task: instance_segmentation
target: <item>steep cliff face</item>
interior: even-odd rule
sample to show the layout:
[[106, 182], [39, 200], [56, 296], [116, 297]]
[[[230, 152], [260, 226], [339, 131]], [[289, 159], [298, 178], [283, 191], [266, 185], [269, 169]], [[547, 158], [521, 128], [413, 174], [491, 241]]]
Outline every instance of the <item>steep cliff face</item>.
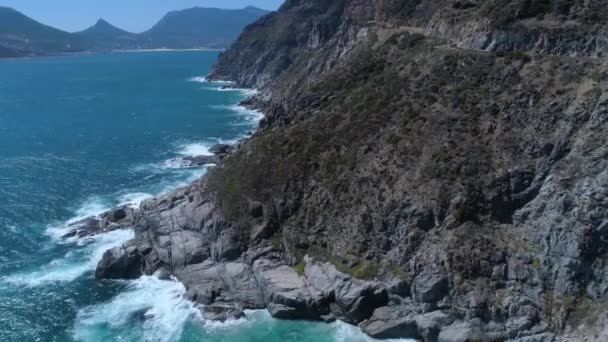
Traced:
[[283, 5], [280, 10], [247, 27], [231, 48], [221, 55], [221, 62], [216, 64], [210, 75], [211, 78], [236, 80], [242, 86], [261, 88], [276, 80], [288, 68], [307, 75], [300, 75], [297, 83], [321, 74], [337, 63], [356, 39], [360, 28], [365, 26], [373, 19], [374, 7], [372, 2], [362, 0], [358, 1], [339, 0], [335, 1], [306, 1], [290, 0]]
[[[240, 85], [261, 87], [262, 94], [246, 103], [264, 110], [267, 117], [253, 138], [243, 142], [200, 182], [144, 204], [137, 216], [137, 238], [128, 248], [108, 254], [105, 262], [119, 260], [146, 274], [162, 269], [177, 275], [189, 287], [192, 298], [207, 306], [268, 307], [275, 318], [340, 319], [359, 325], [370, 335], [383, 338], [410, 337], [430, 341], [505, 340], [530, 341], [602, 340], [607, 338], [608, 260], [608, 69], [597, 34], [607, 28], [595, 14], [597, 2], [541, 1], [312, 1], [288, 1], [281, 10], [248, 27], [233, 47], [222, 55], [210, 77], [232, 80]], [[496, 40], [495, 44], [477, 47], [481, 36]], [[520, 34], [517, 44], [506, 43]], [[580, 44], [595, 39], [596, 45]]]
[[429, 0], [341, 0], [337, 1], [287, 1], [279, 11], [249, 26], [231, 48], [221, 55], [217, 64], [210, 74], [212, 78], [233, 80], [244, 86], [262, 88], [278, 78], [285, 70], [290, 69], [292, 78], [299, 73], [306, 73], [299, 78], [312, 79], [337, 63], [361, 36], [365, 36], [369, 28], [384, 29], [383, 33], [399, 30], [407, 30], [432, 36], [446, 38], [446, 42], [460, 48], [490, 51], [528, 51], [546, 54], [575, 57], [602, 57], [608, 53], [607, 29], [603, 18], [608, 17], [608, 10], [602, 0], [575, 1], [567, 0], [453, 0], [449, 1]]

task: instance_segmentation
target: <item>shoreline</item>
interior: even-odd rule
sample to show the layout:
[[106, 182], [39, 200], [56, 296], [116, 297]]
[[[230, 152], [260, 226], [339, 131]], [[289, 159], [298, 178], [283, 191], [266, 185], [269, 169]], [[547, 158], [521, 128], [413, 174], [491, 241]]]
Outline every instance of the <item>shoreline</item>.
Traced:
[[0, 62], [6, 60], [38, 59], [48, 58], [53, 57], [65, 57], [80, 56], [102, 54], [112, 53], [116, 53], [157, 52], [170, 52], [193, 51], [208, 51], [221, 52], [226, 50], [228, 48], [200, 48], [178, 49], [169, 49], [161, 48], [159, 49], [137, 49], [115, 50], [87, 51], [74, 52], [66, 53], [58, 53], [35, 55], [18, 56], [6, 57], [0, 57]]
[[[136, 232], [135, 238], [125, 243], [121, 247], [108, 250], [98, 264], [95, 275], [97, 279], [130, 279], [135, 280], [148, 277], [175, 282], [186, 289], [181, 298], [201, 315], [201, 323], [228, 324], [250, 318], [247, 312], [262, 311], [276, 321], [318, 322], [328, 326], [335, 324], [351, 327], [365, 341], [379, 341], [392, 322], [384, 324], [372, 319], [373, 310], [390, 304], [389, 283], [379, 280], [366, 280], [353, 277], [339, 270], [327, 259], [307, 255], [301, 272], [281, 257], [281, 251], [267, 246], [270, 240], [250, 246], [238, 256], [232, 254], [229, 241], [220, 242], [219, 255], [188, 261], [188, 255], [195, 256], [204, 253], [202, 245], [207, 239], [193, 227], [172, 227], [172, 222], [155, 221], [154, 217], [168, 215], [187, 221], [205, 215], [200, 225], [204, 232], [209, 224], [223, 226], [221, 235], [235, 228], [230, 222], [224, 219], [213, 198], [213, 193], [207, 189], [210, 173], [206, 173], [191, 183], [145, 200], [135, 212], [137, 218], [131, 228]], [[213, 153], [221, 159], [213, 168], [222, 168], [225, 159], [241, 149], [241, 145], [259, 133], [262, 120], [267, 117], [255, 94], [240, 101], [235, 105], [262, 114], [256, 128], [250, 135], [232, 144], [220, 144], [229, 152]], [[173, 235], [177, 234], [188, 240], [188, 246], [159, 246], [157, 242]], [[389, 341], [409, 342], [414, 340], [394, 336]], [[139, 218], [146, 223], [147, 227], [137, 226]], [[330, 303], [337, 305], [341, 309], [323, 306]], [[211, 289], [219, 291], [218, 295], [207, 293]], [[163, 255], [171, 255], [170, 260], [161, 260]], [[209, 84], [215, 81], [204, 78]], [[168, 236], [165, 231], [173, 231]]]
[[[115, 50], [110, 50], [106, 52], [166, 52], [177, 51], [175, 52], [184, 51], [224, 51], [227, 49], [225, 48], [194, 48], [178, 49], [164, 48], [161, 48], [157, 49], [137, 49]], [[93, 52], [91, 53], [95, 53], [97, 52]], [[100, 51], [103, 52], [105, 51]]]

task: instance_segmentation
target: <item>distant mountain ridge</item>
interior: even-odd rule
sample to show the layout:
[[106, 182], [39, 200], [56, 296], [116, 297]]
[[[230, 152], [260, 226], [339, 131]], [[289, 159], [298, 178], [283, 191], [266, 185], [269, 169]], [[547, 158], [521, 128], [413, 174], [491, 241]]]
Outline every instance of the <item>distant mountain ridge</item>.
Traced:
[[70, 33], [40, 23], [13, 9], [6, 7], [0, 7], [0, 58], [48, 55], [92, 51], [101, 51], [169, 48], [174, 49], [205, 48], [227, 48], [245, 27], [270, 12], [250, 6], [245, 8], [233, 10], [227, 9], [194, 7], [194, 8], [170, 12], [149, 30], [139, 34], [125, 31], [100, 18], [94, 25], [80, 32]]
[[141, 34], [145, 46], [152, 48], [164, 47], [169, 48], [207, 47], [212, 48], [222, 48], [229, 47], [247, 25], [269, 12], [251, 6], [238, 10], [228, 10], [224, 9], [195, 7], [190, 9], [170, 12], [166, 15], [154, 26], [149, 30]]
[[35, 55], [66, 53], [82, 51], [86, 48], [85, 44], [79, 37], [72, 34], [40, 23], [11, 8], [5, 7], [0, 7], [0, 57], [15, 57]]
[[123, 30], [114, 26], [103, 19], [99, 19], [95, 25], [83, 31], [74, 33], [89, 43], [89, 48], [93, 49], [112, 50], [130, 49], [137, 46], [138, 38], [136, 34]]

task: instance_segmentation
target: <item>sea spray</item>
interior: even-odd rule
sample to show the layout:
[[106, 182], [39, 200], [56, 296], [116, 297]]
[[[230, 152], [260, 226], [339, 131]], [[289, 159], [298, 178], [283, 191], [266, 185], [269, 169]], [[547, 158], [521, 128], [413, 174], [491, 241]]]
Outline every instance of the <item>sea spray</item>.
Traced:
[[0, 279], [4, 282], [16, 285], [24, 285], [30, 287], [35, 287], [55, 283], [66, 282], [70, 282], [87, 273], [94, 270], [105, 252], [109, 249], [120, 246], [135, 236], [131, 230], [117, 230], [114, 231], [89, 237], [85, 240], [81, 240], [82, 245], [73, 249], [62, 258], [56, 259], [36, 270], [6, 276]]
[[264, 115], [261, 111], [247, 108], [247, 107], [240, 105], [219, 105], [210, 107], [218, 110], [222, 110], [237, 116], [240, 120], [233, 125], [242, 126], [257, 126], [260, 120], [264, 119]]
[[[93, 340], [97, 341], [144, 340], [188, 341], [184, 327], [195, 327], [198, 333], [189, 340], [199, 340], [209, 332], [213, 337], [212, 341], [224, 340], [222, 334], [233, 329], [239, 330], [244, 321], [221, 324], [203, 320], [188, 308], [192, 304], [182, 299], [183, 288], [179, 283], [171, 282], [162, 285], [176, 290], [172, 292], [152, 285], [156, 280], [137, 288], [138, 281], [94, 281], [92, 272], [104, 251], [131, 239], [133, 232], [123, 230], [84, 239], [63, 239], [71, 223], [100, 214], [117, 205], [136, 207], [145, 199], [190, 183], [204, 174], [205, 168], [175, 169], [165, 167], [164, 160], [181, 156], [189, 148], [191, 154], [201, 151], [186, 145], [201, 144], [208, 148], [215, 143], [235, 143], [256, 127], [262, 113], [251, 113], [235, 104], [254, 91], [223, 88], [231, 82], [208, 82], [203, 78], [187, 79], [202, 68], [209, 67], [215, 59], [214, 53], [192, 51], [176, 53], [106, 54], [50, 59], [57, 68], [43, 68], [39, 61], [16, 60], [10, 67], [0, 67], [3, 75], [12, 80], [3, 94], [14, 96], [9, 103], [21, 103], [7, 122], [12, 134], [0, 135], [0, 145], [17, 154], [15, 163], [3, 164], [3, 190], [5, 212], [10, 214], [0, 218], [1, 224], [19, 229], [6, 229], [6, 236], [33, 235], [37, 238], [10, 240], [29, 243], [22, 246], [0, 244], [1, 260], [9, 260], [19, 267], [3, 265], [5, 272], [0, 275], [0, 308], [0, 336], [8, 340]], [[170, 298], [167, 305], [140, 306], [144, 312], [117, 304], [145, 294], [150, 297], [139, 302], [152, 303], [160, 298]], [[124, 321], [102, 317], [104, 313], [114, 313], [108, 317], [131, 317]], [[250, 329], [255, 331], [258, 320], [252, 319]], [[107, 329], [94, 322], [106, 321]], [[225, 106], [221, 111], [211, 106]], [[117, 313], [124, 308], [126, 316]], [[271, 320], [280, 327], [283, 322]]]
[[186, 321], [192, 317], [198, 315], [198, 310], [194, 309], [193, 304], [184, 298], [185, 289], [182, 284], [174, 280], [161, 280], [154, 276], [144, 276], [136, 280], [129, 282], [126, 290], [108, 302], [84, 308], [78, 312], [73, 334], [76, 340], [85, 342], [92, 341], [149, 341], [168, 342], [178, 340]]

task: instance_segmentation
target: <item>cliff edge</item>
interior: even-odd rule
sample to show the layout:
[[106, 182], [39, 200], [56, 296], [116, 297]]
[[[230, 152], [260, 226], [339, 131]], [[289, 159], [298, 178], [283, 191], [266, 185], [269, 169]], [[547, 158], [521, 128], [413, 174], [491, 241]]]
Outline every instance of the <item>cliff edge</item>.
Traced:
[[188, 296], [199, 304], [208, 319], [239, 317], [245, 308], [268, 308], [274, 318], [344, 320], [379, 338], [407, 337], [428, 341], [602, 341], [608, 338], [608, 189], [608, 77], [605, 8], [600, 1], [534, 0], [376, 0], [288, 0], [280, 10], [247, 27], [232, 47], [221, 55], [209, 78], [235, 81], [240, 86], [259, 88], [260, 93], [245, 104], [264, 110], [266, 117], [252, 138], [237, 145], [205, 177], [192, 185], [145, 202], [133, 216], [136, 238], [125, 246], [107, 252], [98, 268], [98, 277], [120, 278], [155, 273], [174, 275], [188, 287]]

